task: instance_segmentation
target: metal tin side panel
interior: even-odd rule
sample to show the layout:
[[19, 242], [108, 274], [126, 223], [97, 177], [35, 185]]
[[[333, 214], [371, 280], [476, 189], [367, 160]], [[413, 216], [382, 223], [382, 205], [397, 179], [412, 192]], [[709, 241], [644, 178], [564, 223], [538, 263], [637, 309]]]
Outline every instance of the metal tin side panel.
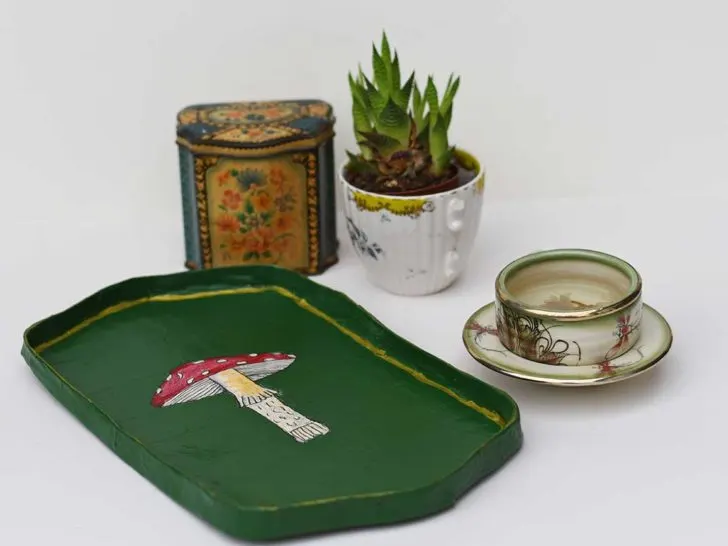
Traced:
[[195, 187], [194, 172], [194, 158], [192, 153], [184, 147], [178, 146], [182, 198], [186, 264], [187, 268], [203, 268], [199, 237], [199, 224], [197, 211]]
[[320, 240], [319, 245], [319, 271], [322, 272], [337, 261], [338, 244], [336, 226], [335, 180], [333, 139], [329, 139], [318, 147], [318, 185], [319, 219]]

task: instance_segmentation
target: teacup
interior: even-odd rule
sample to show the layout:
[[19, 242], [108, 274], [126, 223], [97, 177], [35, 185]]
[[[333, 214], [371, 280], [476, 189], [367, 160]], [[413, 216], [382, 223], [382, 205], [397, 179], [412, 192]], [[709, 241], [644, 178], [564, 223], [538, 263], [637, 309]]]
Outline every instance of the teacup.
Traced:
[[469, 181], [452, 190], [420, 196], [394, 196], [371, 193], [353, 186], [344, 178], [342, 165], [339, 176], [343, 191], [343, 207], [346, 225], [352, 244], [372, 283], [392, 293], [403, 295], [423, 295], [438, 292], [450, 286], [460, 275], [466, 267], [478, 228], [482, 207], [485, 173], [477, 160], [462, 150], [456, 150], [459, 159], [474, 174]]
[[601, 252], [577, 249], [560, 249], [533, 253], [513, 261], [500, 272], [496, 280], [496, 324], [501, 343], [510, 351], [529, 360], [556, 365], [591, 365], [605, 363], [627, 352], [639, 340], [642, 314], [642, 281], [638, 272], [628, 263], [618, 258]]

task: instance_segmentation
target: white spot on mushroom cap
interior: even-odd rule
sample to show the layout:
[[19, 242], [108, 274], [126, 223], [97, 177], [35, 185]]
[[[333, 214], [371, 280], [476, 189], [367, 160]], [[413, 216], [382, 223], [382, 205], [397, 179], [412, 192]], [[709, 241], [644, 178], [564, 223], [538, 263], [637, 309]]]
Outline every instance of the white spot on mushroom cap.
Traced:
[[187, 380], [187, 384], [192, 384], [194, 380], [194, 378], [190, 378]]
[[296, 355], [292, 354], [288, 354], [288, 356], [287, 354], [288, 358], [292, 359], [296, 357]]
[[264, 361], [273, 361], [277, 359], [269, 357], [267, 358], [265, 358]]
[[180, 372], [178, 372], [177, 375], [179, 378], [183, 378], [183, 374]]
[[238, 364], [247, 364], [247, 361], [245, 360], [241, 360], [236, 363]]
[[228, 361], [225, 359], [218, 359], [217, 362], [220, 363], [224, 363]]
[[194, 361], [193, 364], [200, 364], [204, 362], [204, 360], [197, 360], [199, 361]]
[[167, 381], [171, 380], [172, 376], [171, 374], [167, 376], [166, 381]]
[[158, 388], [156, 391], [157, 394], [160, 394], [162, 390], [161, 388]]
[[205, 376], [209, 374], [210, 373], [209, 370], [204, 370], [203, 372], [202, 370], [202, 375]]
[[258, 355], [258, 353], [250, 353], [250, 356], [253, 357], [257, 357]]

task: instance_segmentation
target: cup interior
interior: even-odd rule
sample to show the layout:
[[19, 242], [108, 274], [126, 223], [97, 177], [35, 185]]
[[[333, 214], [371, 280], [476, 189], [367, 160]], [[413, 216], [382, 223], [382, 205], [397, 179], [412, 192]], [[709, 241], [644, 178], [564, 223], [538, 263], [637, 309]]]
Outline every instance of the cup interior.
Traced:
[[499, 292], [509, 301], [524, 309], [559, 314], [592, 312], [616, 305], [633, 296], [640, 287], [640, 279], [636, 272], [629, 265], [614, 257], [588, 251], [555, 251], [557, 252], [530, 255], [510, 265], [499, 277]]

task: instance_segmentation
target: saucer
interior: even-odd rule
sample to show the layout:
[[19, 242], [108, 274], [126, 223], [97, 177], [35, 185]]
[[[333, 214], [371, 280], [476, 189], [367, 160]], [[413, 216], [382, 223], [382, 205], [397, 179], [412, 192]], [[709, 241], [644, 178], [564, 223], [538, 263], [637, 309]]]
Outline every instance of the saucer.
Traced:
[[469, 319], [463, 330], [463, 340], [468, 351], [477, 361], [496, 372], [520, 379], [557, 386], [590, 386], [608, 384], [635, 377], [656, 365], [668, 352], [672, 344], [673, 337], [669, 324], [656, 310], [645, 304], [643, 308], [641, 336], [634, 347], [617, 358], [595, 365], [561, 365], [545, 364], [529, 360], [510, 352], [501, 342], [497, 334], [495, 310], [495, 301], [476, 311]]

